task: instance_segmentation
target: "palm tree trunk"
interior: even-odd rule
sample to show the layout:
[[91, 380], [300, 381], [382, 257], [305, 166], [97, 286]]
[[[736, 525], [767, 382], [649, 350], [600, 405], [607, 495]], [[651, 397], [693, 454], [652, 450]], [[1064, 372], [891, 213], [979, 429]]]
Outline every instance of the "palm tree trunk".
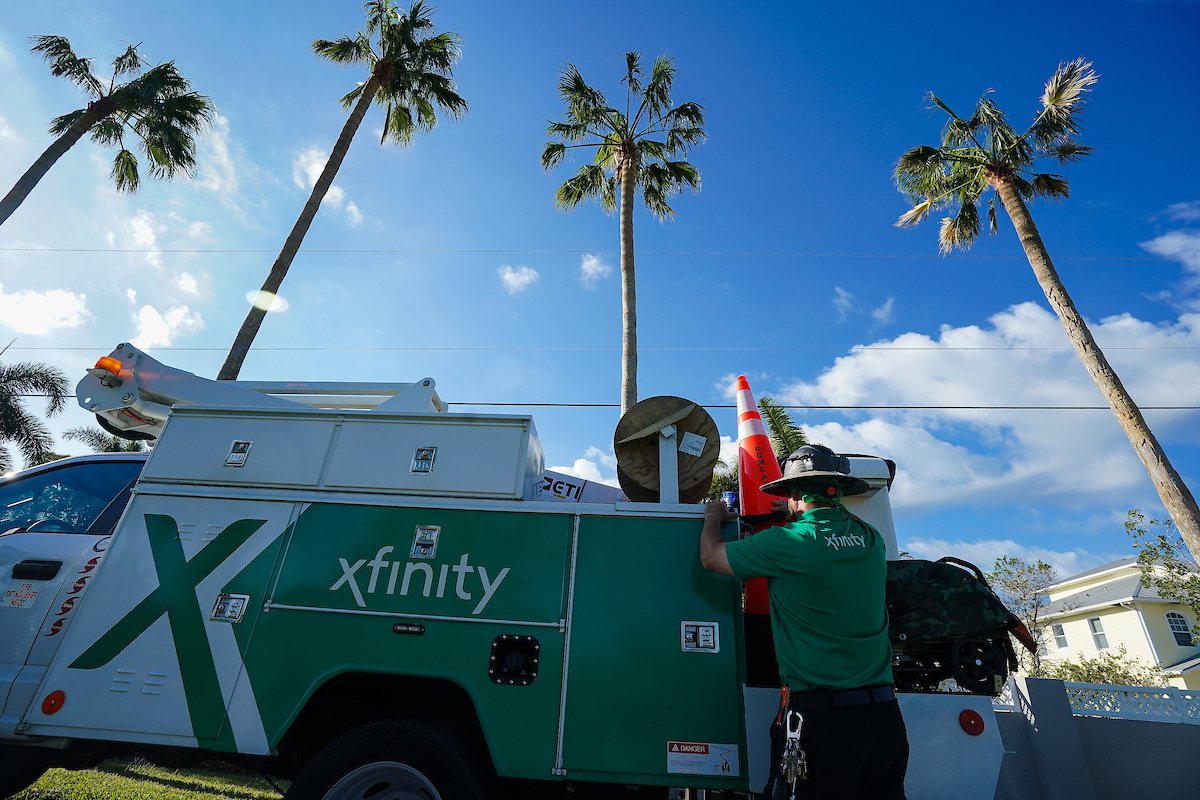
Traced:
[[[277, 293], [347, 153], [355, 134], [372, 102], [379, 82], [373, 74], [365, 85], [303, 209], [261, 288], [262, 292]], [[237, 380], [243, 363], [265, 317], [267, 310], [253, 305], [237, 334], [229, 353], [217, 376], [217, 380]]]
[[633, 211], [637, 165], [634, 157], [627, 157], [622, 165], [621, 176], [620, 220], [620, 256], [621, 260], [623, 345], [622, 356], [621, 414], [637, 403], [637, 368], [636, 295], [633, 225]]
[[1173, 467], [1146, 423], [1140, 411], [1107, 361], [1075, 307], [1052, 263], [1029, 212], [1010, 178], [995, 181], [996, 189], [1016, 229], [1030, 264], [1048, 300], [1057, 314], [1082, 362], [1103, 394], [1149, 474], [1165, 506], [1193, 556], [1200, 559], [1200, 508], [1187, 486]]
[[21, 177], [10, 191], [0, 202], [0, 226], [4, 223], [21, 204], [59, 158], [64, 154], [102, 117], [89, 107], [66, 132], [53, 142]]

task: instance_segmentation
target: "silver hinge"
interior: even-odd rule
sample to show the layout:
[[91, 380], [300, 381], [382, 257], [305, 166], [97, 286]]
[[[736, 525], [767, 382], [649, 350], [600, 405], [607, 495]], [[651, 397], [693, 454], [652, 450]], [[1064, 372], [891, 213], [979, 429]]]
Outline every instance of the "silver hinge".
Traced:
[[566, 633], [566, 620], [567, 619], [563, 618], [559, 620], [558, 629], [560, 633]]
[[552, 775], [560, 777], [566, 776], [567, 772], [565, 768], [557, 767], [552, 769]]
[[31, 723], [27, 722], [21, 722], [15, 727], [14, 732], [19, 734], [23, 734], [29, 731], [32, 727]]

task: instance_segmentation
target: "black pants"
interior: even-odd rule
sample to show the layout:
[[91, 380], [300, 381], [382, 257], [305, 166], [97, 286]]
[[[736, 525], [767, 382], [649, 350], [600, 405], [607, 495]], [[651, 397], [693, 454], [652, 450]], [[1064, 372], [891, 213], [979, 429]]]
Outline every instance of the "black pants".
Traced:
[[[797, 782], [795, 798], [807, 800], [904, 800], [904, 780], [909, 752], [905, 726], [897, 701], [851, 706], [800, 710], [803, 720], [800, 743], [807, 757], [807, 778]], [[778, 774], [786, 737], [783, 727], [772, 724], [771, 775], [764, 793], [765, 800], [785, 800], [790, 797], [790, 788]]]

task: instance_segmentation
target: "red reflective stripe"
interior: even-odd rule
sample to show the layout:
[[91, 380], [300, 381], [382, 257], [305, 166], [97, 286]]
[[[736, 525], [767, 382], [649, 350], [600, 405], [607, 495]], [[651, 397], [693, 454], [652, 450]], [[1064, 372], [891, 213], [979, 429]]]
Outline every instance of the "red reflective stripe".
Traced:
[[748, 411], [739, 415], [737, 421], [739, 425], [748, 419], [757, 419], [761, 420], [761, 414], [757, 411]]

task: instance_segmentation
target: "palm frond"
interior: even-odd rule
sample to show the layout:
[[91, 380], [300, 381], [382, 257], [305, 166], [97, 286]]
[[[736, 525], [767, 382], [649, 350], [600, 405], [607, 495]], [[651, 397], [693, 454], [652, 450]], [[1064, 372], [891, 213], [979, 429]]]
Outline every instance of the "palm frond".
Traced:
[[1030, 198], [1044, 198], [1050, 200], [1060, 201], [1069, 198], [1069, 183], [1065, 178], [1059, 175], [1040, 173], [1032, 176], [1028, 182], [1028, 192], [1022, 192], [1022, 196]]
[[95, 142], [103, 146], [119, 145], [122, 141], [123, 125], [118, 121], [110, 117], [99, 121], [90, 130], [90, 138]]
[[777, 457], [783, 458], [807, 444], [807, 439], [802, 429], [796, 424], [787, 410], [772, 398], [764, 395], [758, 399], [758, 407], [766, 426], [772, 447]]
[[118, 191], [132, 194], [136, 192], [140, 186], [140, 179], [136, 156], [129, 150], [122, 148], [115, 155], [110, 175]]
[[647, 108], [653, 118], [661, 117], [671, 109], [671, 92], [674, 78], [677, 72], [673, 59], [663, 54], [655, 60], [650, 79], [645, 88], [644, 96]]
[[65, 374], [57, 368], [39, 362], [20, 362], [9, 364], [0, 364], [0, 398], [8, 397], [15, 401], [20, 395], [37, 395], [46, 397], [46, 414], [50, 417], [61, 412], [65, 407], [67, 396], [70, 388]]
[[927, 217], [935, 207], [935, 202], [931, 199], [927, 199], [918, 203], [911, 209], [900, 216], [894, 226], [901, 228], [915, 227]]
[[112, 63], [114, 78], [122, 75], [131, 74], [135, 74], [148, 64], [139, 54], [137, 49], [138, 45], [129, 45], [125, 52], [115, 57]]
[[93, 72], [92, 59], [77, 56], [66, 37], [51, 35], [36, 35], [29, 38], [33, 44], [31, 51], [40, 54], [49, 65], [52, 76], [65, 78], [80, 87], [93, 93], [98, 97], [102, 95], [103, 85]]
[[998, 232], [998, 224], [996, 208], [994, 199], [989, 201], [988, 206], [989, 235], [996, 235]]
[[626, 85], [633, 94], [641, 94], [643, 86], [641, 80], [644, 75], [640, 66], [640, 53], [631, 51], [625, 54], [626, 66], [627, 71], [625, 76], [621, 79], [620, 84]]
[[556, 166], [564, 160], [567, 154], [567, 147], [560, 142], [546, 142], [541, 157], [542, 168], [551, 173]]
[[312, 48], [315, 54], [324, 59], [337, 64], [353, 64], [368, 63], [373, 60], [374, 55], [368, 37], [357, 31], [354, 37], [344, 35], [336, 40], [317, 39], [313, 41]]
[[1054, 75], [1047, 81], [1041, 101], [1043, 109], [1035, 118], [1025, 136], [1040, 148], [1046, 151], [1056, 144], [1066, 142], [1080, 133], [1078, 116], [1085, 106], [1088, 93], [1099, 77], [1091, 68], [1091, 63], [1080, 58], [1068, 63], [1060, 63]]
[[592, 163], [581, 167], [575, 175], [560, 186], [556, 193], [556, 206], [561, 209], [570, 211], [580, 202], [589, 199], [600, 199], [603, 204], [606, 179], [605, 171], [599, 166]]
[[79, 109], [52, 119], [49, 128], [49, 132], [54, 136], [60, 136], [68, 131], [80, 118], [85, 113], [85, 109]]
[[942, 220], [939, 231], [939, 249], [942, 254], [948, 254], [956, 248], [968, 249], [980, 233], [980, 218], [975, 203], [966, 203], [960, 205], [957, 213]]
[[1052, 146], [1049, 154], [1058, 159], [1060, 164], [1077, 161], [1092, 152], [1093, 148], [1087, 145], [1072, 141], [1065, 141]]
[[668, 192], [662, 184], [648, 184], [642, 184], [642, 195], [644, 204], [661, 222], [674, 217], [675, 213], [667, 202]]

